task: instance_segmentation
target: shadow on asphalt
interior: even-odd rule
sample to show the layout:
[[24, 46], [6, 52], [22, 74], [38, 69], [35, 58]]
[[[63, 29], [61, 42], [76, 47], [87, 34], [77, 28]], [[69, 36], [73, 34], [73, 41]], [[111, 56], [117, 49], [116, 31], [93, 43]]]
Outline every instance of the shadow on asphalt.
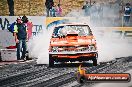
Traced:
[[55, 64], [54, 67], [54, 68], [58, 68], [61, 67], [59, 68], [66, 67], [79, 67], [81, 65], [84, 67], [92, 67], [94, 65], [91, 63], [63, 63], [59, 64]]
[[57, 63], [56, 65], [55, 63], [53, 67], [49, 67], [49, 64], [37, 64], [33, 66], [45, 66], [49, 68], [62, 68], [65, 67], [63, 68], [70, 67], [75, 67], [76, 68], [80, 66], [81, 65], [84, 67], [92, 67], [94, 65], [91, 63]]

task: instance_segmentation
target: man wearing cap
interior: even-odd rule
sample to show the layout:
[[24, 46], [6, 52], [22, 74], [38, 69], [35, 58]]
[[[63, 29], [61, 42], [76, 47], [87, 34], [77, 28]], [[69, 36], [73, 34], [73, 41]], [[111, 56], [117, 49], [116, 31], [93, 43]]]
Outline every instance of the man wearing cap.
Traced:
[[[14, 27], [14, 32], [15, 40], [17, 48], [17, 60], [25, 60], [25, 56], [27, 47], [26, 47], [27, 33], [27, 25], [26, 27], [25, 23], [23, 23], [20, 17], [18, 18], [17, 18], [16, 22], [17, 20], [17, 22], [15, 26]], [[20, 54], [22, 51], [22, 56], [20, 56]]]

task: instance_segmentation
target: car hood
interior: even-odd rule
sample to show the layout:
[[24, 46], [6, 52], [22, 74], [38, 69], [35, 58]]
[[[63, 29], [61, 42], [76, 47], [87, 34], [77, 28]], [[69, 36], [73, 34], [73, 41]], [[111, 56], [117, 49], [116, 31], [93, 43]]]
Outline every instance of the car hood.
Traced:
[[59, 38], [51, 38], [50, 46], [73, 46], [86, 45], [93, 44], [96, 42], [94, 41], [93, 43], [93, 38], [94, 40], [93, 36], [76, 36], [78, 37], [73, 37]]

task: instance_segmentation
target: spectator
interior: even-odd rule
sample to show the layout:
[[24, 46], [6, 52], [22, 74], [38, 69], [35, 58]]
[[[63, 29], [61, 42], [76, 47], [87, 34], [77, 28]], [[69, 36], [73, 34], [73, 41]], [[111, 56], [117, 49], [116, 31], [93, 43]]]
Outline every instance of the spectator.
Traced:
[[51, 10], [54, 3], [53, 0], [46, 0], [45, 5], [46, 7], [47, 17], [51, 16], [50, 15], [50, 8]]
[[59, 17], [63, 16], [62, 15], [62, 9], [59, 3], [57, 6], [57, 11], [56, 15]]
[[28, 41], [32, 36], [32, 28], [33, 26], [32, 21], [31, 23], [25, 15], [22, 17], [23, 24], [24, 22], [27, 26], [28, 34]]
[[[27, 27], [22, 21], [20, 17], [18, 19], [17, 17], [17, 21], [16, 19], [17, 23], [14, 27], [14, 32], [15, 40], [17, 48], [17, 60], [25, 60], [25, 55], [27, 50], [25, 49], [27, 49], [26, 45], [27, 35]], [[22, 51], [22, 56], [20, 56], [20, 54]]]
[[56, 5], [54, 5], [53, 5], [51, 10], [50, 8], [50, 13], [51, 17], [56, 17], [56, 11], [57, 13]]
[[9, 16], [14, 16], [14, 0], [7, 0], [9, 9], [9, 14], [10, 12]]
[[32, 36], [32, 31], [33, 25], [31, 21], [28, 21], [27, 23], [28, 35], [28, 41]]
[[124, 9], [124, 22], [127, 23], [129, 22], [131, 14], [131, 8], [129, 3], [126, 3], [126, 5]]
[[83, 7], [82, 9], [86, 10], [85, 11], [85, 16], [90, 16], [90, 8], [91, 6], [88, 2], [87, 0], [86, 3]]

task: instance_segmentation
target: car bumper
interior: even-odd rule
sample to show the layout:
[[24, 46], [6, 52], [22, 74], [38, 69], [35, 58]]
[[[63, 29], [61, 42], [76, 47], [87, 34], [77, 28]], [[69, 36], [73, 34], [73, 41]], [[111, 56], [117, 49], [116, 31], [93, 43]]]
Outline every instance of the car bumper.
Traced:
[[68, 51], [66, 52], [49, 52], [49, 54], [76, 54], [74, 55], [79, 54], [84, 54], [89, 53], [87, 54], [92, 53], [97, 53], [99, 51], [81, 51], [77, 52], [73, 51]]
[[49, 53], [52, 58], [54, 58], [54, 60], [59, 62], [66, 61], [86, 61], [94, 59], [92, 58], [97, 58], [98, 55], [97, 51], [93, 51], [95, 52], [84, 52], [74, 53], [76, 52], [73, 53], [71, 52], [67, 54], [68, 53]]

